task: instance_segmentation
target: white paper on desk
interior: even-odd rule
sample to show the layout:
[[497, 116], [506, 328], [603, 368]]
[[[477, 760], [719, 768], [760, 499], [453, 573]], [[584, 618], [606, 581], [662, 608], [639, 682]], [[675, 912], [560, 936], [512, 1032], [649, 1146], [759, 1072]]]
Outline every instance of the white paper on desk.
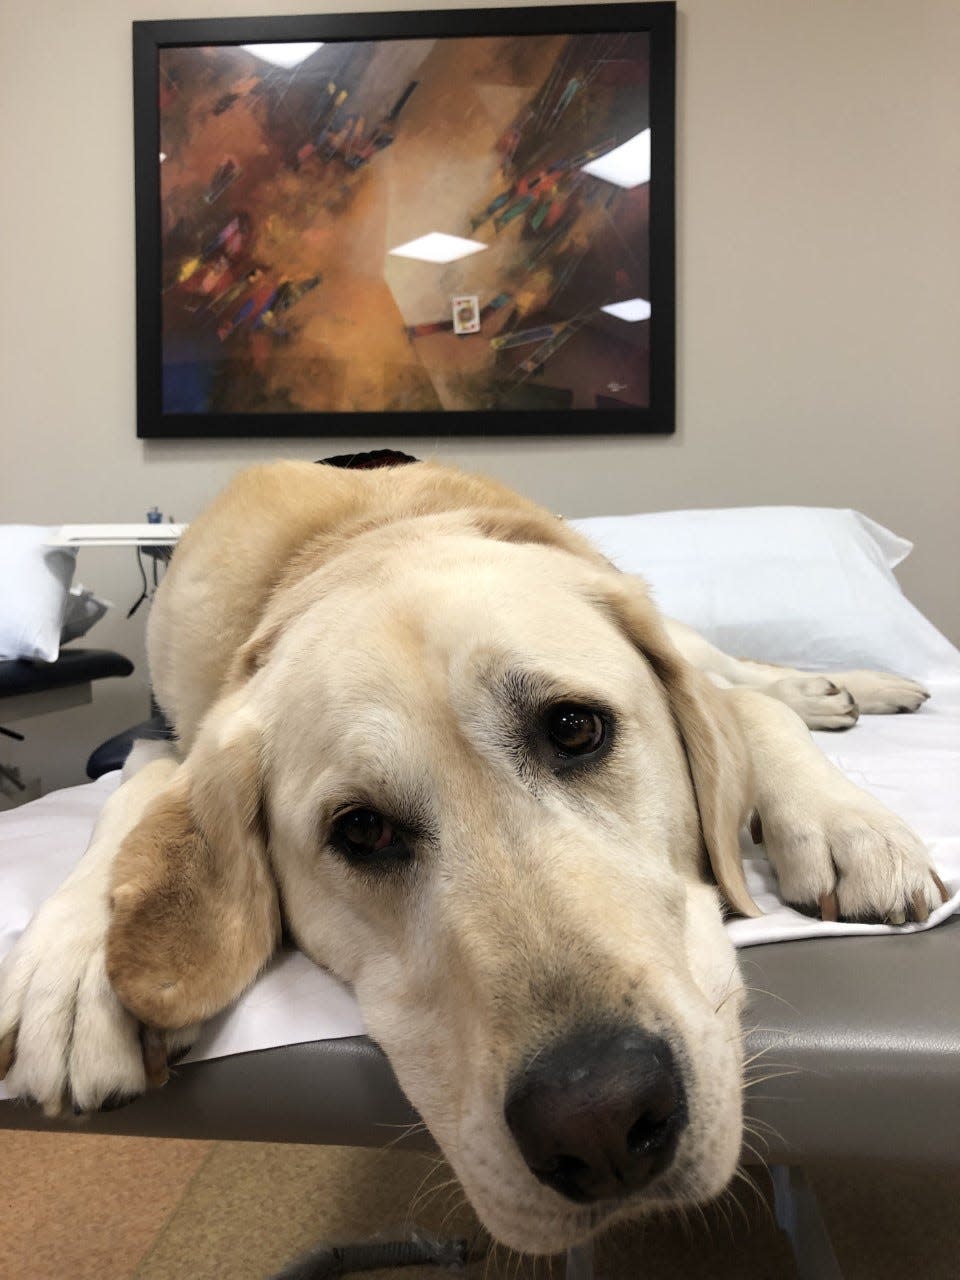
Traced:
[[238, 1002], [205, 1024], [200, 1037], [184, 1061], [193, 1062], [282, 1045], [362, 1035], [365, 1029], [358, 1005], [349, 990], [331, 975], [319, 969], [301, 953], [285, 949]]

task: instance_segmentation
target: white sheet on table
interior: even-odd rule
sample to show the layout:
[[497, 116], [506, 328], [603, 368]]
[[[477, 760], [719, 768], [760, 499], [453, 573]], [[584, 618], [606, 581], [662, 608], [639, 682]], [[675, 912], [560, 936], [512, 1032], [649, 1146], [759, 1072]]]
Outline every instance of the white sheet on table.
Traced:
[[[822, 923], [785, 907], [776, 896], [776, 884], [768, 863], [748, 841], [744, 844], [748, 884], [765, 915], [757, 920], [733, 920], [727, 927], [737, 947], [804, 937], [911, 932], [931, 927], [960, 909], [960, 681], [936, 687], [933, 698], [915, 715], [865, 717], [851, 733], [814, 735], [821, 746], [848, 775], [899, 813], [924, 838], [952, 895], [950, 901], [932, 915], [929, 923], [895, 930], [888, 926]], [[361, 1013], [348, 989], [295, 952], [280, 955], [250, 990], [231, 1008], [208, 1023], [188, 1060], [193, 1061], [314, 1040], [362, 1034]], [[119, 781], [118, 773], [85, 786], [63, 790], [0, 816], [0, 957], [10, 949], [41, 902], [61, 883], [82, 853], [99, 810]]]

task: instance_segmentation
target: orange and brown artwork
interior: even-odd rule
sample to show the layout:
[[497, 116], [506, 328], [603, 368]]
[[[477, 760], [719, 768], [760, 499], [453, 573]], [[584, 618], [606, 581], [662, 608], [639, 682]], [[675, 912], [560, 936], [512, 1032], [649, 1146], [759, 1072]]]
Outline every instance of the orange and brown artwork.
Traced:
[[649, 38], [645, 32], [585, 35], [483, 36], [284, 45], [169, 47], [159, 51], [163, 412], [181, 414], [604, 408], [631, 408], [650, 403]]

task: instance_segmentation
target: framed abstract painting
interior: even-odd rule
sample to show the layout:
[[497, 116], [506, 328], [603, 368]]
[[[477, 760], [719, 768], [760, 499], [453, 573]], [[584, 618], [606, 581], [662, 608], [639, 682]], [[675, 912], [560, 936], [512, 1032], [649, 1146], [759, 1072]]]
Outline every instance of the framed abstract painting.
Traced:
[[142, 437], [510, 435], [671, 432], [674, 428], [675, 302], [674, 263], [674, 4], [634, 4], [134, 23], [137, 262], [138, 435]]

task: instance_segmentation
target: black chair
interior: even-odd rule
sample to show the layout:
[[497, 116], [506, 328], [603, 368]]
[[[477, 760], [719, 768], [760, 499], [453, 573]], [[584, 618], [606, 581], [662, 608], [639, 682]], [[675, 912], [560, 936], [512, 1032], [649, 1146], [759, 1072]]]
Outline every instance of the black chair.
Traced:
[[112, 737], [100, 745], [89, 757], [86, 768], [89, 779], [95, 780], [108, 772], [122, 768], [136, 740], [172, 740], [175, 735], [170, 725], [161, 712], [158, 711], [149, 718]]
[[83, 686], [101, 678], [117, 676], [126, 677], [134, 671], [134, 664], [122, 655], [113, 651], [94, 649], [76, 649], [64, 648], [56, 661], [51, 663], [23, 659], [0, 661], [0, 714], [5, 710], [3, 699], [24, 697], [73, 686]]
[[[133, 663], [121, 654], [109, 650], [64, 648], [56, 661], [51, 663], [22, 659], [0, 661], [0, 720], [16, 721], [90, 702], [92, 698], [91, 683], [102, 678], [130, 676], [134, 669]], [[4, 728], [5, 736], [23, 739], [20, 734]]]

